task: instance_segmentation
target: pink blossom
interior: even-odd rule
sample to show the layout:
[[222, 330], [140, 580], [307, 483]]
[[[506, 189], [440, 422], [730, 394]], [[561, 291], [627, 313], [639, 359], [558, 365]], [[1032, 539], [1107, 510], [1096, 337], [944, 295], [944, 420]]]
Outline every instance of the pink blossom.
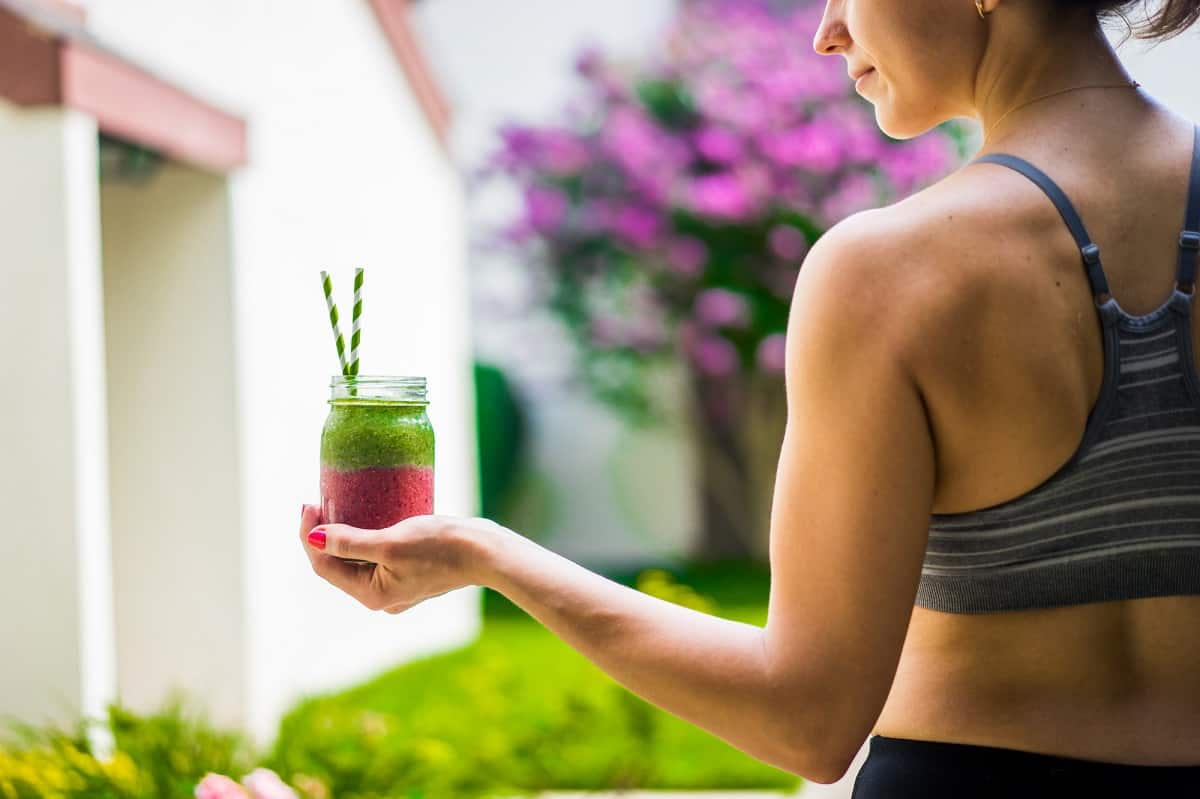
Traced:
[[908, 194], [919, 184], [939, 176], [950, 168], [954, 158], [948, 141], [943, 136], [926, 134], [902, 144], [884, 147], [878, 159], [881, 171], [889, 178], [897, 192], [902, 195]]
[[546, 186], [534, 185], [526, 188], [524, 196], [527, 217], [530, 228], [540, 233], [550, 233], [557, 229], [565, 220], [569, 204], [567, 197], [561, 190]]
[[772, 194], [778, 203], [795, 210], [810, 213], [814, 203], [814, 190], [802, 176], [793, 170], [775, 172], [773, 176], [773, 183], [771, 189]]
[[611, 110], [602, 134], [602, 143], [605, 150], [623, 169], [627, 175], [652, 187], [665, 179], [668, 183], [687, 166], [691, 156], [690, 151], [686, 144], [663, 129], [640, 108], [629, 105], [619, 105]]
[[727, 173], [716, 173], [697, 177], [693, 182], [691, 188], [691, 206], [697, 213], [715, 218], [736, 221], [741, 221], [753, 212], [753, 203], [748, 191], [736, 174]]
[[[588, 86], [555, 125], [503, 130], [504, 151], [497, 157], [524, 192], [524, 209], [509, 235], [516, 244], [540, 237], [560, 246], [539, 254], [552, 260], [543, 282], [564, 275], [588, 280], [579, 288], [593, 347], [661, 348], [677, 329], [679, 352], [698, 374], [727, 377], [752, 366], [760, 373], [783, 372], [785, 333], [761, 329], [780, 317], [795, 289], [799, 266], [809, 251], [809, 222], [818, 228], [908, 192], [951, 168], [955, 159], [953, 140], [943, 130], [905, 142], [894, 142], [878, 130], [873, 108], [856, 95], [846, 77], [844, 60], [818, 56], [808, 47], [822, 19], [822, 4], [769, 0], [690, 0], [680, 3], [666, 37], [652, 59], [620, 66], [595, 48], [581, 53], [575, 66]], [[627, 264], [659, 306], [657, 311], [639, 309], [628, 295], [614, 305], [609, 277], [617, 261]], [[679, 119], [661, 119], [641, 90], [645, 85], [676, 85], [689, 110]], [[727, 270], [749, 283], [702, 290], [701, 279]], [[605, 239], [595, 255], [575, 245]]]
[[843, 157], [839, 144], [840, 130], [837, 126], [819, 120], [790, 129], [764, 133], [759, 139], [759, 146], [767, 157], [781, 165], [799, 167], [822, 174], [835, 172], [841, 164]]
[[795, 261], [800, 259], [808, 249], [808, 243], [804, 234], [796, 228], [788, 224], [779, 224], [772, 227], [768, 233], [768, 243], [771, 250], [779, 259], [786, 261]]
[[782, 333], [775, 333], [765, 337], [759, 344], [756, 351], [756, 362], [763, 371], [774, 374], [778, 374], [784, 372], [786, 361], [786, 335]]
[[732, 164], [740, 160], [743, 156], [743, 148], [741, 140], [732, 132], [726, 128], [719, 126], [709, 126], [702, 129], [695, 135], [694, 140], [697, 151], [706, 159], [712, 162], [722, 164]]
[[602, 348], [608, 348], [619, 346], [623, 341], [623, 323], [619, 317], [609, 314], [598, 314], [590, 320], [589, 329], [590, 337], [593, 344]]
[[530, 226], [527, 218], [521, 218], [501, 229], [501, 238], [511, 244], [520, 245], [529, 241], [534, 236], [534, 231]]
[[272, 770], [264, 768], [257, 768], [243, 778], [243, 782], [249, 789], [255, 799], [299, 799], [297, 793], [290, 787]]
[[807, 72], [808, 64], [803, 64], [798, 69], [796, 65], [791, 65], [791, 69], [781, 68], [777, 64], [772, 68], [768, 66], [763, 68], [756, 82], [762, 93], [771, 103], [782, 103], [793, 102], [807, 96], [810, 90], [811, 80]]
[[863, 173], [849, 173], [821, 203], [822, 216], [831, 225], [859, 211], [875, 206], [878, 200], [875, 182], [870, 175]]
[[753, 208], [757, 211], [761, 210], [771, 198], [772, 184], [772, 176], [770, 170], [763, 164], [751, 161], [740, 164], [736, 169], [736, 175], [748, 197]]
[[822, 115], [825, 122], [836, 127], [843, 152], [848, 161], [861, 164], [873, 164], [879, 157], [885, 146], [884, 139], [880, 136], [873, 115], [859, 104], [840, 103], [831, 105]]
[[637, 351], [644, 353], [656, 350], [663, 346], [668, 339], [668, 330], [663, 318], [655, 316], [643, 316], [635, 320], [628, 333], [628, 344]]
[[697, 320], [706, 325], [715, 327], [724, 326], [743, 326], [748, 322], [749, 308], [747, 301], [741, 294], [722, 288], [712, 288], [701, 292], [697, 295], [693, 308]]
[[497, 154], [495, 159], [498, 165], [510, 169], [526, 164], [533, 160], [537, 152], [537, 134], [535, 130], [512, 124], [506, 124], [500, 128], [499, 133], [502, 143], [502, 148]]
[[668, 264], [675, 272], [689, 277], [698, 275], [702, 272], [708, 257], [707, 246], [698, 238], [691, 236], [678, 236], [667, 243], [665, 256]]
[[493, 166], [515, 173], [531, 170], [560, 175], [575, 174], [589, 162], [591, 155], [587, 145], [580, 136], [565, 128], [549, 128], [543, 129], [507, 124], [500, 128], [501, 148], [492, 158]]
[[631, 319], [609, 313], [597, 314], [590, 320], [589, 327], [591, 343], [598, 348], [605, 349], [627, 346], [639, 352], [649, 352], [660, 348], [668, 339], [668, 330], [661, 311], [646, 310], [637, 314]]
[[590, 154], [586, 145], [575, 134], [562, 130], [549, 130], [544, 133], [539, 144], [538, 160], [548, 172], [561, 176], [574, 174], [580, 171], [590, 161]]
[[655, 168], [646, 170], [635, 175], [626, 176], [630, 186], [630, 193], [642, 201], [652, 205], [666, 209], [670, 204], [672, 188], [682, 173], [682, 167], [677, 171], [671, 171], [676, 168], [660, 165]]
[[703, 374], [714, 377], [725, 377], [736, 371], [739, 363], [738, 353], [732, 344], [724, 338], [718, 335], [702, 335], [697, 338], [693, 344], [691, 350], [692, 359], [697, 367]]
[[610, 218], [611, 231], [625, 242], [643, 250], [651, 248], [664, 227], [664, 221], [659, 214], [643, 206], [633, 205], [625, 205], [617, 208]]
[[243, 786], [227, 776], [210, 772], [195, 786], [194, 795], [197, 799], [253, 799]]
[[736, 130], [751, 132], [761, 129], [766, 126], [768, 119], [768, 109], [762, 101], [752, 93], [741, 91], [739, 87], [732, 86], [724, 79], [704, 81], [702, 78], [697, 88], [697, 101], [703, 113], [716, 122], [727, 124]]
[[625, 88], [620, 79], [614, 72], [601, 51], [594, 47], [589, 47], [578, 56], [574, 64], [576, 72], [591, 82], [607, 100], [615, 100], [625, 98]]
[[660, 158], [659, 146], [665, 134], [657, 128], [656, 124], [637, 108], [630, 106], [622, 106], [612, 110], [604, 132], [606, 145], [614, 156], [633, 171], [656, 161]]
[[589, 200], [585, 199], [578, 208], [575, 222], [582, 231], [593, 234], [603, 234], [611, 231], [612, 220], [615, 215], [615, 206], [612, 201], [602, 198], [594, 198]]
[[579, 52], [574, 63], [574, 67], [577, 73], [585, 77], [593, 77], [597, 75], [604, 65], [604, 57], [602, 52], [594, 46], [588, 46]]

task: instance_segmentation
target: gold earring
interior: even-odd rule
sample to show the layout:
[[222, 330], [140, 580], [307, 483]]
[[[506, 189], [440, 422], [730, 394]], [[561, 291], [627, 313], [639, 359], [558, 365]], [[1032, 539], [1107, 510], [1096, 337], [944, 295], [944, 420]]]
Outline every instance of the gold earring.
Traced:
[[980, 17], [981, 18], [985, 18], [985, 13], [982, 4], [982, 0], [975, 0], [975, 4]]

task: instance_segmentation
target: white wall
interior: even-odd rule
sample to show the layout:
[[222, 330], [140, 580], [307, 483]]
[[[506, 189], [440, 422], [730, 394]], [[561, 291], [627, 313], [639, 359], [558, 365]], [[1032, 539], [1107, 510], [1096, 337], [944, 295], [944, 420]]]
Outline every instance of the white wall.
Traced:
[[[1144, 89], [1164, 105], [1191, 119], [1200, 123], [1200, 82], [1197, 78], [1200, 73], [1200, 24], [1176, 38], [1153, 45], [1131, 38], [1116, 51], [1133, 78], [1142, 84]], [[1106, 27], [1109, 39], [1116, 47], [1124, 29], [1115, 24]], [[1152, 9], [1159, 4], [1151, 4]]]
[[111, 698], [114, 679], [106, 453], [104, 348], [98, 239], [96, 127], [93, 121], [72, 111], [17, 109], [0, 102], [0, 244], [0, 332], [7, 360], [0, 383], [0, 505], [4, 510], [4, 569], [0, 587], [0, 714], [38, 721], [68, 722], [80, 711], [96, 716]]
[[205, 700], [211, 717], [223, 723], [241, 723], [240, 710], [248, 700], [245, 679], [232, 679], [248, 656], [242, 609], [246, 602], [240, 518], [242, 510], [234, 352], [229, 192], [224, 177], [169, 163], [144, 181], [106, 179], [101, 190], [108, 379], [114, 599], [117, 617], [118, 694], [129, 707], [157, 707], [174, 685], [186, 686]]
[[[169, 293], [211, 271], [204, 303], [232, 302], [210, 316], [216, 337], [237, 347], [209, 361], [215, 433], [210, 462], [227, 458], [230, 437], [237, 434], [236, 475], [213, 475], [206, 502], [183, 508], [186, 492], [164, 487], [154, 502], [187, 524], [155, 540], [149, 519], [122, 545], [119, 629], [124, 690], [146, 703], [173, 681], [231, 710], [260, 741], [273, 735], [278, 715], [301, 695], [359, 681], [412, 657], [468, 643], [479, 631], [479, 589], [471, 588], [430, 600], [398, 617], [369, 611], [313, 574], [296, 535], [301, 502], [318, 502], [320, 430], [327, 411], [328, 380], [338, 369], [317, 272], [331, 270], [343, 316], [349, 318], [352, 269], [365, 266], [362, 373], [428, 375], [437, 440], [436, 512], [478, 513], [462, 190], [457, 174], [420, 110], [367, 1], [214, 0], [210, 2], [98, 0], [87, 3], [89, 27], [99, 40], [155, 73], [249, 120], [249, 166], [233, 175], [226, 189], [183, 187], [150, 216], [174, 220], [178, 241], [203, 241], [201, 251], [170, 257], [152, 234], [137, 242], [136, 220], [111, 218], [115, 251], [138, 252], [137, 267], [114, 264], [114, 280], [135, 273], [140, 286]], [[79, 229], [37, 228], [29, 212], [4, 221], [27, 224], [15, 251], [4, 241], [5, 270], [23, 274], [18, 286], [36, 288], [25, 315], [5, 320], [7, 340], [28, 342], [54, 379], [35, 369], [33, 385], [50, 393], [38, 410], [63, 435], [35, 436], [55, 447], [54, 479], [35, 495], [57, 497], [73, 487], [64, 463], [87, 473], [86, 497], [53, 510], [63, 517], [49, 525], [29, 507], [20, 528], [52, 527], [22, 551], [23, 561], [55, 574], [54, 579], [29, 575], [0, 589], [22, 598], [45, 594], [44, 584], [74, 586], [69, 557], [107, 532], [106, 492], [99, 492], [106, 453], [91, 427], [68, 435], [72, 381], [61, 373], [70, 351], [63, 325], [88, 323], [100, 365], [98, 244], [77, 266], [60, 247], [95, 229], [95, 128], [87, 141], [72, 132], [72, 152], [89, 153], [92, 163], [72, 172], [71, 197], [92, 198], [90, 222], [65, 215], [71, 200], [42, 187], [52, 175], [36, 167], [45, 147], [61, 162], [65, 121], [41, 131], [4, 127], [16, 145], [4, 151], [3, 203], [27, 204], [53, 220], [68, 219]], [[79, 613], [59, 604], [82, 600], [77, 591], [38, 615], [3, 621], [28, 641], [35, 626], [61, 638], [62, 669], [112, 684], [99, 656], [67, 657], [66, 646], [79, 637]], [[147, 662], [150, 633], [201, 609], [215, 584], [231, 591], [190, 628], [216, 634], [205, 664], [180, 665], [201, 655], [193, 648]], [[148, 342], [147, 353], [159, 359], [218, 353], [168, 341]], [[102, 375], [89, 360], [89, 417], [104, 418]], [[211, 213], [228, 213], [226, 248], [198, 233]], [[115, 419], [126, 429], [138, 425], [136, 400], [120, 385]], [[76, 287], [92, 287], [94, 309], [82, 317], [65, 303]], [[33, 395], [5, 391], [9, 419], [26, 419]], [[122, 316], [108, 321], [122, 336], [138, 329], [139, 319]], [[92, 269], [92, 283], [68, 283], [67, 270]], [[160, 567], [176, 577], [168, 587], [146, 577]], [[22, 474], [8, 482], [24, 497], [33, 488]], [[18, 703], [0, 683], [0, 713]], [[116, 514], [123, 526], [135, 516], [132, 501]], [[217, 539], [212, 551], [197, 557], [205, 533]], [[87, 562], [107, 571], [105, 550]], [[47, 673], [52, 668], [31, 664], [21, 674]], [[16, 332], [38, 320], [34, 338]], [[179, 432], [158, 428], [160, 444]], [[232, 405], [237, 430], [224, 429]], [[122, 363], [113, 375], [129, 376]]]

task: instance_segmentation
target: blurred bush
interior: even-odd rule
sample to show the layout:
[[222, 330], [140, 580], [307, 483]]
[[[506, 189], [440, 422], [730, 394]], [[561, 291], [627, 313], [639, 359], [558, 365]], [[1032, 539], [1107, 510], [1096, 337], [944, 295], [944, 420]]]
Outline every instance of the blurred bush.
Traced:
[[241, 774], [250, 771], [256, 758], [252, 746], [242, 734], [217, 728], [208, 722], [201, 712], [189, 712], [180, 694], [174, 695], [159, 712], [143, 716], [111, 704], [102, 723], [111, 736], [115, 746], [111, 758], [94, 750], [88, 733], [98, 721], [82, 719], [70, 726], [34, 725], [6, 720], [14, 740], [4, 742], [0, 752], [0, 796], [4, 799], [193, 799], [195, 786], [209, 770]]
[[[390, 780], [420, 787], [422, 797], [512, 795], [542, 790], [707, 789], [792, 790], [800, 784], [799, 778], [754, 760], [714, 736], [647, 703], [618, 684], [501, 595], [487, 591], [483, 635], [468, 648], [409, 663], [355, 689], [303, 702], [284, 722], [272, 765], [285, 779], [293, 768], [319, 775], [338, 797], [344, 790], [383, 791]], [[732, 562], [640, 569], [609, 578], [673, 602], [755, 625], [765, 623], [770, 574], [755, 564]]]
[[[284, 720], [275, 753], [266, 763], [286, 779], [297, 770], [319, 778], [335, 797], [406, 796], [393, 791], [400, 785], [418, 788], [422, 797], [472, 797], [529, 795], [543, 790], [720, 789], [795, 790], [801, 778], [752, 759], [716, 737], [641, 700], [535, 622], [514, 618], [491, 618], [480, 639], [470, 647], [407, 664], [353, 690], [304, 702]], [[685, 601], [713, 602], [652, 573], [641, 580]]]
[[[278, 737], [268, 751], [257, 751], [242, 735], [214, 727], [199, 714], [189, 714], [178, 697], [159, 712], [143, 716], [112, 705], [105, 723], [115, 742], [115, 755], [106, 758], [93, 752], [84, 722], [71, 729], [13, 724], [17, 741], [0, 746], [0, 799], [193, 799], [195, 786], [208, 771], [239, 776], [261, 767], [272, 769], [306, 799], [464, 799], [529, 795], [545, 790], [622, 790], [635, 788], [687, 790], [754, 789], [792, 791], [800, 786], [800, 778], [752, 759], [716, 737], [638, 698], [529, 617], [488, 616], [482, 636], [468, 647], [411, 662], [347, 691], [303, 700], [283, 719]], [[641, 569], [618, 580], [672, 602], [753, 624], [766, 622], [767, 575], [749, 564], [686, 567], [677, 574], [665, 568]]]

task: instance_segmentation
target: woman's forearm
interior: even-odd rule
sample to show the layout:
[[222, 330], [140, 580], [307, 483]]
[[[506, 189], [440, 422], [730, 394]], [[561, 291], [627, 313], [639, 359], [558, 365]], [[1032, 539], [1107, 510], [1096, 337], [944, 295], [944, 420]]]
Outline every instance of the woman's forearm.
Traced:
[[500, 592], [629, 690], [653, 704], [708, 731], [755, 758], [785, 770], [807, 776], [794, 740], [799, 721], [793, 714], [792, 702], [771, 684], [761, 627], [721, 618], [663, 600], [605, 578], [520, 535], [501, 528], [479, 548], [477, 582]]

